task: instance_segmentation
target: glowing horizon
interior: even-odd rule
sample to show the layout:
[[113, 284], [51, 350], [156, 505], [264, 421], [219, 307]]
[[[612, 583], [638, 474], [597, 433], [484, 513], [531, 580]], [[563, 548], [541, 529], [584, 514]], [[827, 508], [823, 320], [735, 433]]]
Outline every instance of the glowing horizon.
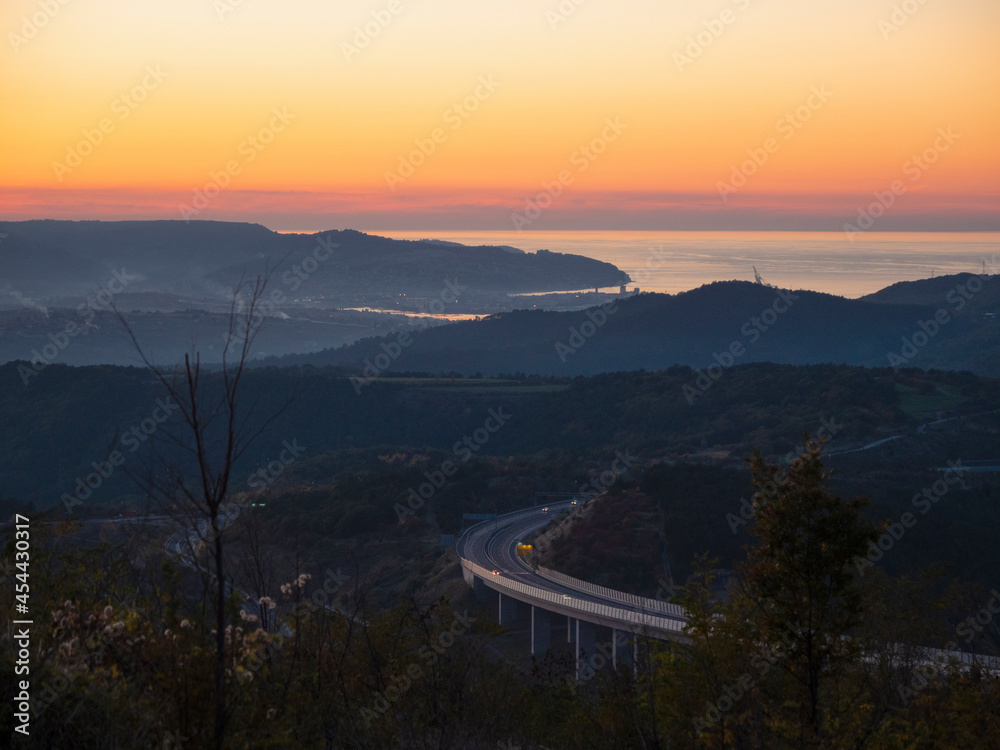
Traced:
[[440, 0], [432, 6], [389, 0], [335, 9], [315, 0], [290, 8], [253, 0], [183, 0], [155, 9], [115, 0], [12, 0], [0, 13], [7, 42], [0, 64], [12, 113], [1, 126], [7, 147], [0, 154], [5, 218], [186, 218], [258, 221], [262, 215], [289, 226], [389, 222], [389, 226], [508, 228], [525, 219], [532, 228], [584, 228], [599, 218], [602, 227], [636, 228], [841, 227], [881, 199], [873, 229], [999, 229], [1000, 201], [994, 176], [1000, 168], [1000, 100], [986, 93], [1000, 90], [1000, 48], [992, 42], [1000, 7], [985, 0], [875, 2], [849, 0], [824, 9], [784, 0], [699, 0], [674, 9], [649, 1], [516, 0], [493, 8]]

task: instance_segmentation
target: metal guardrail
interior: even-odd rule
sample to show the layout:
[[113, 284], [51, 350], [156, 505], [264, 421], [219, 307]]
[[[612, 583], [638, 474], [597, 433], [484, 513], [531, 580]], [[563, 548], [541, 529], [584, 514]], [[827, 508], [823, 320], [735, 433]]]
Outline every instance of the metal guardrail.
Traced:
[[[484, 521], [469, 528], [456, 543], [456, 551], [463, 567], [471, 571], [475, 575], [496, 585], [537, 599], [605, 618], [670, 632], [682, 632], [686, 622], [646, 613], [657, 612], [686, 620], [686, 613], [677, 605], [648, 599], [593, 584], [540, 566], [537, 571], [542, 577], [597, 596], [630, 605], [642, 610], [638, 612], [564, 596], [498, 575], [464, 557], [465, 544], [473, 529], [498, 520], [537, 511], [532, 508], [515, 511], [499, 516], [492, 521]], [[957, 651], [924, 648], [918, 650], [923, 656], [922, 663], [956, 663], [969, 670], [975, 664], [994, 676], [1000, 675], [1000, 658]]]
[[956, 651], [928, 648], [921, 648], [916, 651], [922, 658], [921, 663], [926, 664], [930, 663], [941, 664], [957, 664], [967, 668], [977, 666], [987, 671], [993, 676], [1000, 674], [1000, 658], [992, 656]]
[[490, 571], [467, 559], [460, 558], [461, 564], [475, 575], [496, 585], [531, 597], [607, 619], [663, 631], [680, 632], [685, 627], [683, 622], [659, 616], [628, 610], [569, 597], [512, 580], [502, 575], [495, 575]]
[[559, 572], [539, 566], [537, 571], [542, 577], [603, 598], [620, 602], [644, 611], [655, 612], [681, 619], [686, 619], [686, 614], [681, 606], [669, 603], [637, 596], [584, 581]]
[[[519, 516], [537, 512], [537, 508], [528, 508], [503, 514], [492, 520], [480, 522], [467, 529], [456, 543], [456, 551], [462, 565], [479, 577], [506, 588], [538, 599], [592, 614], [637, 625], [643, 625], [666, 631], [678, 632], [683, 629], [684, 623], [667, 617], [686, 619], [683, 609], [676, 605], [647, 599], [588, 583], [557, 572], [544, 569], [543, 577], [601, 597], [635, 607], [642, 611], [634, 611], [571, 598], [497, 575], [468, 559], [464, 555], [466, 544], [473, 534], [489, 524]], [[664, 617], [652, 613], [669, 616]]]

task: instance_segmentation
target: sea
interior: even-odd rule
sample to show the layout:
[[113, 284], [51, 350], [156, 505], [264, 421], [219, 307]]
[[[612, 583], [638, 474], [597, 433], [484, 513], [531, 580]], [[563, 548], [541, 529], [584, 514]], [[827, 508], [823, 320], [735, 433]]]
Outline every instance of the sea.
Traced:
[[508, 245], [531, 253], [543, 248], [553, 252], [577, 254], [611, 263], [631, 275], [628, 289], [676, 294], [714, 281], [735, 280], [755, 281], [755, 271], [764, 282], [783, 288], [813, 290], [855, 299], [896, 283], [964, 272], [1000, 274], [1000, 232], [940, 233], [871, 232], [849, 239], [844, 232], [568, 231], [421, 231], [367, 230], [371, 233], [399, 239], [438, 239], [470, 245]]

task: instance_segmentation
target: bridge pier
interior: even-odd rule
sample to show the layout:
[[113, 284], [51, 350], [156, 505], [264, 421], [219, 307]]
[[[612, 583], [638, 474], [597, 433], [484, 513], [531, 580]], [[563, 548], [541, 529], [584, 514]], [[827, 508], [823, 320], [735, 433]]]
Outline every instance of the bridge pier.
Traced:
[[502, 625], [512, 623], [517, 619], [518, 609], [518, 600], [510, 596], [505, 596], [500, 592], [498, 592], [498, 606], [499, 612], [498, 619], [498, 623]]
[[463, 578], [472, 590], [474, 595], [478, 600], [482, 601], [485, 593], [486, 594], [490, 591], [480, 578], [476, 576], [473, 572], [463, 566], [462, 570], [463, 574]]
[[533, 605], [531, 608], [531, 654], [533, 655], [546, 652], [550, 647], [551, 629], [550, 617], [547, 611]]
[[596, 652], [595, 648], [596, 638], [596, 627], [590, 623], [577, 619], [575, 631], [575, 672], [577, 681], [581, 676], [581, 665], [583, 667], [588, 679], [592, 674], [593, 669], [588, 662], [588, 657], [592, 657]]
[[637, 642], [636, 636], [627, 632], [622, 630], [614, 629], [612, 635], [612, 667], [617, 670], [620, 662], [623, 666], [631, 666], [635, 671]]

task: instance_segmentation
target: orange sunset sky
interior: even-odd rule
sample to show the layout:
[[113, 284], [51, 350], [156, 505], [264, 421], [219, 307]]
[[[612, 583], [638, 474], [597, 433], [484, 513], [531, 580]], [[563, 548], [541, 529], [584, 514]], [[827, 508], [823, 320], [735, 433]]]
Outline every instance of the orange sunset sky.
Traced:
[[0, 197], [2, 218], [186, 218], [258, 221], [274, 229], [359, 228], [508, 229], [531, 197], [546, 203], [533, 229], [839, 229], [879, 195], [892, 196], [878, 229], [1000, 230], [1000, 43], [1000, 4], [993, 0], [655, 0], [503, 0], [395, 0], [339, 3], [315, 0], [7, 0], [2, 4]]

